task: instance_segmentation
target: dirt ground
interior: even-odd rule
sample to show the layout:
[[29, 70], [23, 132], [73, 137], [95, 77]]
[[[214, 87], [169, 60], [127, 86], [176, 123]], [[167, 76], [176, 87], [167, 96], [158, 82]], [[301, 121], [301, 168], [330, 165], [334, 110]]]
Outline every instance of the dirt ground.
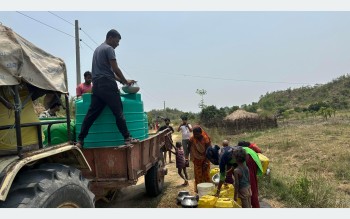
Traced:
[[[177, 205], [176, 201], [177, 195], [179, 191], [188, 191], [191, 195], [195, 195], [194, 188], [193, 163], [190, 162], [190, 166], [187, 171], [189, 178], [189, 186], [182, 186], [184, 181], [178, 174], [175, 164], [175, 157], [176, 156], [172, 155], [172, 160], [174, 163], [167, 163], [166, 166], [168, 170], [168, 173], [165, 177], [163, 192], [159, 196], [155, 197], [151, 197], [147, 196], [144, 183], [144, 177], [140, 177], [136, 185], [125, 188], [120, 191], [117, 195], [116, 199], [108, 203], [104, 201], [100, 200], [96, 202], [96, 207], [99, 208], [181, 208], [181, 205]], [[181, 136], [177, 133], [173, 133], [173, 138], [174, 142], [181, 140]], [[261, 207], [269, 208], [274, 205], [271, 205], [267, 202], [263, 200], [261, 203]], [[211, 168], [218, 167], [212, 165]]]

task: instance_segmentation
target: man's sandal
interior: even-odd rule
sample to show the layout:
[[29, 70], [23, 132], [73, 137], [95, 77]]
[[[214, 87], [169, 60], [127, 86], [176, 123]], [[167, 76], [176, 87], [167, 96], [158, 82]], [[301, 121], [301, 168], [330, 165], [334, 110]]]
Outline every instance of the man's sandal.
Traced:
[[140, 140], [130, 137], [124, 140], [126, 141], [124, 142], [126, 146], [127, 145], [135, 143], [138, 143], [139, 141]]

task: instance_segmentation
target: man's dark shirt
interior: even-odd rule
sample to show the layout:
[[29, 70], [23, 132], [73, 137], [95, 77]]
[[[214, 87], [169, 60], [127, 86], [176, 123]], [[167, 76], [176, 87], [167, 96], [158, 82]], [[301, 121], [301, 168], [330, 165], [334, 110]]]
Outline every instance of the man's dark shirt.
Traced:
[[163, 131], [164, 130], [168, 128], [173, 132], [171, 133], [174, 133], [174, 129], [169, 125], [170, 126], [165, 125], [163, 126], [162, 126], [159, 128], [157, 132]]

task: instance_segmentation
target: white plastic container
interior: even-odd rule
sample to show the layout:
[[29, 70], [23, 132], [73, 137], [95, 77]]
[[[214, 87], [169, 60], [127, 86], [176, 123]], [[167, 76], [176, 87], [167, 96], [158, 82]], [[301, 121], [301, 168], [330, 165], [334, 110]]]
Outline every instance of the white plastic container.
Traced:
[[200, 197], [201, 197], [205, 195], [207, 195], [211, 193], [212, 193], [215, 188], [215, 185], [212, 183], [200, 183], [197, 185], [198, 195]]

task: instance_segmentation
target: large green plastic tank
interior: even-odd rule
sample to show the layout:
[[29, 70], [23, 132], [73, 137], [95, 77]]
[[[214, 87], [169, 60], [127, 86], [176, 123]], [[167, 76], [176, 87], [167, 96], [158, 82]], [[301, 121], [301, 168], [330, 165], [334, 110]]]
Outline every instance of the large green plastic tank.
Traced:
[[148, 117], [146, 112], [144, 112], [144, 124], [145, 134], [145, 138], [148, 138], [149, 133], [148, 122]]
[[[67, 133], [67, 124], [65, 123], [58, 123], [60, 124], [55, 124], [51, 125], [50, 131], [51, 137], [51, 145], [55, 145], [67, 142], [69, 141]], [[42, 128], [45, 138], [43, 142], [43, 145], [47, 146], [48, 142], [48, 125], [44, 125]], [[75, 130], [75, 121], [73, 120], [71, 120], [70, 127], [71, 139], [75, 140], [75, 135], [76, 131]], [[52, 120], [50, 121], [59, 120], [56, 118], [41, 118], [39, 119], [43, 121], [47, 121]]]
[[[116, 121], [114, 116], [109, 107], [107, 105], [100, 115], [95, 121], [91, 127], [88, 134], [84, 140], [84, 148], [113, 147], [124, 145], [124, 139], [116, 125]], [[123, 105], [123, 109], [124, 115], [128, 129], [133, 138], [137, 139], [142, 140], [148, 137], [145, 132], [145, 120], [143, 104], [141, 100], [141, 94], [138, 93], [134, 94], [125, 94], [121, 93], [121, 100]], [[76, 101], [76, 136], [78, 136], [81, 130], [81, 126], [87, 112], [89, 108], [91, 101], [91, 94], [89, 93], [82, 94], [83, 98]]]

